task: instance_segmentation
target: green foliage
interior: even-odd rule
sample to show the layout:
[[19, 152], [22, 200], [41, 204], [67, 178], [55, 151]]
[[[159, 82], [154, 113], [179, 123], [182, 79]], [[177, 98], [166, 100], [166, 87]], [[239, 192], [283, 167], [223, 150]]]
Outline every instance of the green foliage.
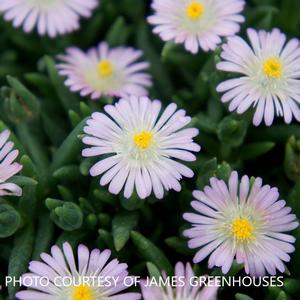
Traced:
[[254, 299], [248, 296], [243, 294], [237, 293], [235, 296], [236, 300], [252, 300]]
[[80, 208], [77, 204], [70, 202], [66, 202], [59, 200], [48, 198], [46, 200], [46, 204], [47, 208], [51, 211], [50, 217], [55, 223], [58, 226], [64, 230], [68, 231], [72, 231], [78, 229], [82, 226], [83, 220], [83, 214]]
[[146, 261], [149, 261], [156, 265], [159, 269], [163, 270], [168, 274], [172, 274], [172, 269], [173, 269], [168, 259], [167, 258], [159, 248], [146, 238], [138, 232], [132, 231], [131, 233], [131, 237], [133, 242], [139, 253]]
[[[28, 266], [28, 262], [31, 257], [33, 249], [34, 237], [34, 227], [30, 224], [16, 235], [14, 239], [14, 245], [9, 259], [8, 270], [8, 276], [18, 278], [26, 271]], [[8, 287], [9, 299], [14, 300], [15, 298], [14, 296], [16, 291], [18, 290], [18, 286], [11, 283]]]
[[225, 144], [230, 147], [236, 147], [240, 146], [243, 142], [246, 135], [247, 129], [247, 125], [246, 121], [242, 120], [238, 120], [232, 116], [228, 116], [223, 119], [220, 123], [217, 129], [217, 133], [218, 137], [221, 142], [221, 143]]
[[295, 183], [298, 179], [300, 174], [300, 141], [296, 140], [295, 136], [291, 136], [293, 137], [290, 137], [286, 144], [285, 152], [284, 167], [286, 174], [290, 180], [295, 181]]
[[115, 248], [118, 252], [119, 251], [123, 248], [130, 237], [130, 233], [136, 226], [138, 222], [139, 215], [137, 213], [133, 212], [123, 212], [125, 213], [118, 214], [113, 218], [112, 223], [112, 231], [114, 242]]
[[5, 203], [0, 203], [0, 238], [5, 238], [10, 236], [14, 234], [19, 228], [21, 224], [21, 217], [17, 210], [10, 205]]

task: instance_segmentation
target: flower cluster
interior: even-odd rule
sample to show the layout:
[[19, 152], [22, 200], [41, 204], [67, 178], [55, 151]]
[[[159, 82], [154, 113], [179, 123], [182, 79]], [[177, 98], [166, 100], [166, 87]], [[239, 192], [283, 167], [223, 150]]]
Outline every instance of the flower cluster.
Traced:
[[[51, 255], [46, 253], [41, 253], [41, 258], [43, 262], [36, 261], [32, 261], [29, 266], [30, 273], [23, 274], [21, 283], [31, 289], [18, 292], [15, 297], [20, 300], [38, 299], [57, 300], [63, 299], [78, 300], [99, 300], [103, 299], [112, 300], [122, 299], [123, 300], [140, 300], [142, 296], [138, 293], [128, 292], [123, 292], [132, 284], [127, 282], [134, 282], [134, 280], [129, 280], [127, 268], [127, 264], [121, 263], [116, 259], [109, 261], [111, 254], [111, 250], [103, 250], [95, 249], [90, 252], [86, 246], [82, 245], [78, 245], [78, 258], [75, 259], [73, 251], [69, 243], [63, 243], [62, 249], [55, 245], [51, 249]], [[201, 289], [201, 285], [191, 286], [191, 279], [199, 278], [194, 273], [189, 262], [185, 266], [181, 263], [177, 263], [175, 267], [175, 277], [184, 281], [184, 284], [173, 290], [169, 285], [165, 291], [163, 287], [155, 286], [147, 286], [143, 280], [141, 282], [142, 295], [144, 300], [167, 300], [180, 299], [207, 300], [216, 300], [216, 296], [218, 287], [205, 287]], [[164, 279], [167, 276], [163, 274]]]
[[[85, 52], [74, 46], [67, 48], [64, 54], [58, 55], [56, 67], [60, 75], [65, 77], [65, 84], [71, 91], [94, 100], [108, 96], [115, 102], [92, 114], [85, 122], [81, 138], [84, 145], [82, 156], [97, 160], [89, 170], [91, 177], [100, 176], [100, 186], [107, 186], [110, 193], [116, 195], [122, 193], [126, 199], [136, 194], [140, 200], [153, 196], [163, 199], [166, 191], [181, 191], [181, 181], [183, 177], [190, 178], [194, 177], [193, 164], [201, 147], [195, 140], [199, 133], [198, 129], [190, 126], [192, 119], [185, 111], [172, 102], [165, 106], [161, 101], [148, 98], [149, 90], [153, 84], [150, 64], [142, 59], [144, 53], [140, 50], [123, 46], [112, 48], [104, 41]], [[217, 70], [229, 73], [230, 77], [218, 84], [215, 91], [222, 93], [221, 102], [229, 104], [229, 111], [242, 114], [254, 107], [253, 124], [257, 126], [264, 122], [268, 127], [273, 124], [275, 116], [283, 116], [285, 123], [291, 123], [294, 118], [300, 122], [300, 41], [295, 38], [288, 41], [284, 33], [277, 28], [270, 31], [247, 29], [249, 43], [237, 35], [245, 18], [241, 14], [245, 5], [245, 0], [152, 0], [153, 14], [146, 19], [154, 26], [153, 32], [159, 35], [163, 41], [169, 41], [184, 45], [185, 49], [194, 54], [204, 51], [212, 51], [222, 44]], [[237, 171], [233, 171], [229, 177], [228, 183], [215, 177], [210, 178], [210, 184], [204, 187], [202, 191], [194, 191], [191, 205], [195, 212], [185, 212], [182, 218], [192, 225], [182, 233], [188, 240], [188, 248], [197, 249], [194, 259], [195, 265], [208, 257], [208, 268], [220, 267], [224, 274], [229, 272], [234, 261], [243, 265], [246, 273], [252, 276], [275, 275], [277, 271], [284, 272], [294, 249], [295, 237], [287, 233], [298, 227], [297, 217], [280, 197], [277, 188], [263, 185], [261, 177], [253, 179], [245, 175], [239, 180]], [[112, 251], [95, 249], [90, 252], [86, 246], [79, 245], [76, 259], [69, 243], [64, 243], [62, 249], [57, 246], [51, 247], [51, 254], [41, 253], [42, 262], [34, 261], [30, 263], [29, 270], [23, 277], [50, 280], [46, 288], [43, 284], [28, 285], [23, 282], [29, 289], [18, 292], [16, 298], [23, 300], [35, 299], [56, 300], [68, 299], [73, 300], [141, 300], [140, 293], [128, 292], [124, 280], [128, 275], [127, 266], [116, 259], [108, 262]], [[16, 27], [22, 26], [25, 32], [30, 32], [36, 27], [39, 34], [53, 37], [71, 32], [79, 27], [81, 17], [89, 17], [98, 4], [98, 0], [1, 0], [0, 8], [5, 20], [10, 21]], [[189, 284], [194, 273], [190, 264], [176, 263], [175, 275], [184, 277], [185, 286], [175, 288], [151, 287], [141, 284], [142, 297], [146, 300], [216, 300], [217, 288], [194, 287]], [[14, 144], [8, 140], [10, 132], [6, 130], [0, 134], [0, 196], [10, 195], [22, 196], [22, 189], [10, 179], [23, 168], [16, 160], [19, 150], [13, 150]], [[57, 286], [56, 276], [69, 276], [78, 281], [87, 277], [87, 281], [79, 285]], [[117, 277], [114, 286], [100, 286], [95, 284], [94, 277]]]

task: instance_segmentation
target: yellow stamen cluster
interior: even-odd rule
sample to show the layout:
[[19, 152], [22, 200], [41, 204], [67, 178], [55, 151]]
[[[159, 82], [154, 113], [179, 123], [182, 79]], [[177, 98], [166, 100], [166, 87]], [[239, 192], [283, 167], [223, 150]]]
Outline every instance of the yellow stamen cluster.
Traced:
[[76, 300], [94, 300], [93, 293], [90, 287], [86, 285], [82, 285], [77, 287], [74, 289], [73, 298], [71, 299]]
[[267, 77], [272, 78], [278, 78], [282, 77], [283, 73], [282, 68], [282, 62], [277, 58], [269, 58], [264, 62], [263, 67], [263, 72]]
[[110, 77], [113, 73], [113, 67], [112, 63], [108, 60], [103, 60], [98, 63], [97, 71], [98, 69], [98, 74], [102, 77]]
[[186, 14], [189, 19], [195, 21], [202, 17], [205, 9], [203, 4], [197, 1], [194, 1], [187, 6], [186, 10]]
[[149, 148], [152, 145], [153, 141], [153, 135], [151, 132], [147, 131], [141, 131], [133, 136], [133, 141], [136, 147], [137, 147], [141, 150], [145, 150]]
[[233, 220], [231, 230], [233, 236], [236, 240], [241, 241], [248, 241], [252, 239], [253, 237], [253, 226], [251, 222], [247, 219], [243, 218], [237, 218]]

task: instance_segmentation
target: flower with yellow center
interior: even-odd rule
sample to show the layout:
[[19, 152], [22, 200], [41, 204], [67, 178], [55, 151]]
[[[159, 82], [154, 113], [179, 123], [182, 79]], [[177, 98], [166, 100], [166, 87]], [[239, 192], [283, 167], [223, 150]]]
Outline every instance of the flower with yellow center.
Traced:
[[147, 150], [153, 143], [153, 133], [152, 133], [148, 131], [142, 131], [138, 133], [136, 133], [133, 137], [133, 141], [136, 147], [141, 150]]
[[205, 8], [203, 4], [199, 2], [195, 1], [194, 1], [187, 6], [186, 10], [186, 14], [189, 19], [195, 21], [201, 18], [203, 15], [205, 11]]
[[279, 196], [277, 188], [272, 188], [268, 185], [262, 185], [262, 178], [251, 179], [245, 175], [239, 180], [237, 172], [233, 171], [230, 176], [228, 183], [215, 177], [210, 179], [210, 185], [204, 187], [202, 191], [193, 191], [194, 199], [190, 204], [196, 212], [183, 214], [184, 219], [191, 223], [191, 227], [184, 231], [184, 235], [189, 239], [188, 244], [189, 248], [198, 249], [194, 258], [194, 263], [198, 263], [208, 257], [208, 268], [221, 267], [224, 274], [228, 273], [235, 259], [238, 264], [244, 264], [245, 272], [251, 276], [263, 276], [267, 273], [275, 275], [277, 269], [281, 272], [285, 271], [284, 263], [290, 260], [289, 253], [294, 251], [295, 237], [285, 233], [298, 227], [297, 215], [291, 214], [291, 209], [285, 206], [285, 200], [278, 200]]
[[61, 35], [69, 33], [80, 28], [80, 18], [83, 17], [87, 18], [91, 16], [92, 12], [99, 4], [99, 0], [85, 0], [80, 2], [71, 0], [13, 0], [0, 0], [0, 14], [4, 16], [6, 21], [7, 20], [11, 21], [14, 27], [23, 27], [23, 30], [27, 33], [36, 28], [39, 35], [47, 35], [52, 38]]
[[88, 146], [81, 154], [86, 157], [100, 156], [99, 161], [91, 167], [90, 172], [92, 176], [101, 176], [100, 185], [108, 185], [109, 192], [116, 194], [123, 192], [125, 198], [129, 198], [135, 191], [141, 200], [153, 194], [159, 199], [163, 198], [165, 190], [181, 191], [180, 180], [184, 177], [193, 177], [193, 172], [184, 165], [183, 161], [193, 161], [197, 158], [192, 152], [199, 152], [201, 147], [192, 140], [199, 132], [194, 128], [184, 128], [192, 121], [183, 109], [177, 110], [177, 105], [172, 103], [162, 110], [162, 103], [158, 100], [153, 101], [146, 97], [131, 97], [118, 100], [114, 105], [108, 105], [104, 107], [105, 114], [101, 112], [94, 112], [84, 128], [86, 135], [82, 141]]
[[148, 94], [148, 89], [152, 84], [151, 76], [146, 71], [149, 67], [149, 63], [145, 62], [140, 59], [143, 55], [142, 51], [129, 47], [118, 47], [110, 48], [106, 42], [102, 42], [96, 47], [94, 47], [85, 52], [78, 48], [72, 47], [66, 49], [66, 54], [58, 57], [61, 63], [57, 65], [60, 74], [67, 77], [65, 84], [70, 88], [72, 92], [80, 92], [80, 95], [84, 97], [89, 96], [93, 99], [98, 99], [103, 96], [116, 97], [127, 97], [130, 95], [144, 96]]
[[113, 73], [113, 66], [111, 62], [111, 61], [105, 59], [99, 62], [97, 67], [98, 73], [100, 77], [105, 77], [103, 78], [110, 77]]
[[152, 0], [152, 7], [155, 13], [148, 17], [148, 22], [154, 26], [153, 32], [159, 35], [163, 41], [171, 41], [177, 44], [183, 44], [186, 49], [195, 55], [199, 50], [208, 51], [215, 50], [222, 41], [222, 37], [226, 37], [234, 35], [239, 31], [239, 23], [243, 22], [244, 18], [241, 14], [245, 4], [245, 0]]
[[[16, 299], [21, 300], [35, 299], [44, 300], [107, 300], [111, 299], [134, 300], [141, 300], [140, 294], [126, 291], [128, 287], [124, 285], [124, 280], [128, 277], [127, 264], [121, 263], [116, 259], [110, 260], [111, 250], [106, 250], [94, 249], [91, 251], [84, 245], [79, 245], [77, 251], [73, 252], [71, 245], [66, 241], [61, 248], [55, 245], [51, 247], [51, 253], [41, 253], [40, 257], [42, 261], [34, 261], [30, 262], [29, 267], [30, 273], [23, 276], [25, 278], [29, 276], [36, 279], [36, 281], [44, 283], [42, 289], [34, 283], [34, 281], [23, 280], [23, 285], [29, 289], [20, 291], [16, 295]], [[107, 285], [102, 284], [103, 278], [107, 278]], [[53, 276], [57, 279], [53, 281]]]
[[237, 218], [233, 220], [232, 223], [231, 231], [234, 238], [239, 241], [246, 242], [252, 239], [253, 237], [253, 226], [251, 222], [247, 219], [243, 218]]
[[281, 63], [280, 59], [273, 57], [274, 58], [269, 58], [266, 60], [265, 61], [263, 65], [263, 72], [267, 77], [275, 79], [276, 78], [281, 78], [283, 74], [282, 67], [283, 69], [282, 61]]
[[89, 286], [85, 285], [81, 285], [79, 286], [74, 288], [74, 291], [72, 300], [95, 300], [92, 289]]
[[298, 92], [300, 89], [300, 60], [299, 56], [300, 46], [298, 39], [293, 39], [287, 42], [286, 36], [278, 29], [273, 29], [270, 33], [263, 30], [257, 31], [250, 28], [247, 32], [249, 44], [240, 37], [236, 36], [229, 37], [227, 43], [222, 46], [223, 50], [221, 54], [222, 61], [217, 64], [217, 69], [233, 74], [233, 77], [222, 82], [217, 87], [217, 91], [223, 94], [221, 101], [228, 104], [228, 108], [231, 113], [235, 111], [239, 114], [243, 114], [248, 110], [254, 111], [253, 118], [253, 123], [256, 127], [263, 123], [268, 126], [272, 125], [276, 116], [283, 117], [285, 123], [290, 124], [294, 118], [300, 123], [300, 105]]

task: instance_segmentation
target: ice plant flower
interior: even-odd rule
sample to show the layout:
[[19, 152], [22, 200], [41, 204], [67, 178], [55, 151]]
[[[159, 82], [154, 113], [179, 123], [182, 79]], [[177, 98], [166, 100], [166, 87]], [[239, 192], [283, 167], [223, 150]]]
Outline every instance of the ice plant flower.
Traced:
[[16, 294], [16, 298], [22, 300], [30, 300], [34, 299], [45, 300], [103, 300], [115, 300], [119, 299], [126, 300], [138, 300], [141, 298], [139, 293], [122, 292], [127, 289], [125, 283], [128, 275], [126, 263], [120, 263], [116, 258], [108, 262], [112, 251], [95, 249], [90, 252], [86, 246], [82, 245], [78, 245], [78, 258], [76, 263], [72, 248], [69, 243], [65, 242], [61, 249], [56, 245], [51, 248], [51, 255], [43, 252], [41, 255], [42, 262], [38, 261], [34, 261], [30, 262], [29, 267], [30, 273], [27, 273], [22, 276], [22, 284], [30, 289], [21, 291]]
[[95, 48], [90, 49], [86, 53], [75, 47], [68, 48], [65, 55], [60, 55], [59, 58], [62, 63], [58, 64], [59, 73], [67, 78], [65, 84], [70, 87], [71, 91], [80, 92], [81, 96], [86, 96], [91, 95], [91, 99], [96, 99], [102, 96], [117, 96], [122, 97], [130, 95], [143, 96], [148, 94], [147, 88], [152, 85], [151, 76], [144, 71], [149, 68], [149, 63], [141, 61], [137, 61], [142, 57], [142, 51], [127, 47], [120, 47], [109, 49], [107, 42], [102, 42]]
[[179, 182], [183, 176], [192, 177], [194, 172], [176, 160], [193, 161], [197, 158], [190, 151], [200, 152], [200, 146], [193, 142], [193, 138], [198, 134], [198, 130], [194, 128], [184, 128], [191, 120], [182, 109], [177, 111], [177, 105], [172, 103], [161, 113], [161, 102], [157, 100], [152, 101], [146, 97], [132, 97], [120, 100], [114, 105], [106, 105], [104, 109], [106, 113], [94, 112], [84, 128], [85, 136], [82, 141], [90, 147], [83, 150], [82, 155], [86, 157], [91, 157], [101, 155], [106, 155], [90, 169], [90, 175], [95, 176], [102, 175], [99, 185], [109, 185], [109, 191], [114, 194], [118, 194], [124, 186], [124, 197], [129, 198], [135, 189], [141, 199], [148, 197], [152, 191], [158, 199], [163, 198], [164, 190], [171, 190], [180, 191], [181, 187]]
[[265, 124], [269, 126], [273, 123], [274, 115], [283, 116], [286, 123], [291, 123], [293, 115], [297, 121], [300, 121], [300, 111], [299, 107], [300, 99], [299, 92], [300, 94], [300, 49], [299, 40], [295, 38], [286, 43], [286, 36], [277, 29], [268, 32], [261, 30], [257, 32], [253, 29], [247, 29], [248, 37], [250, 41], [250, 45], [240, 37], [230, 37], [227, 44], [223, 44], [223, 50], [221, 54], [223, 61], [217, 64], [217, 69], [227, 72], [239, 74], [232, 79], [227, 80], [218, 85], [217, 92], [225, 92], [221, 100], [225, 103], [229, 102], [229, 111], [236, 111], [241, 114], [248, 110], [251, 106], [255, 107], [255, 113], [253, 119], [253, 124], [257, 126], [264, 120]]
[[79, 21], [81, 17], [90, 17], [93, 10], [98, 4], [98, 0], [87, 0], [83, 1], [77, 0], [0, 0], [0, 12], [4, 13], [4, 20], [11, 21], [14, 27], [18, 27], [22, 26], [25, 32], [31, 32], [36, 27], [39, 34], [42, 35], [47, 35], [53, 38], [58, 35], [62, 35], [74, 31], [80, 27]]
[[0, 135], [0, 196], [8, 195], [15, 196], [22, 196], [22, 189], [17, 185], [8, 181], [10, 178], [20, 172], [23, 166], [15, 161], [19, 153], [18, 149], [13, 151], [14, 143], [10, 141], [8, 141], [10, 134], [9, 130], [3, 130]]
[[231, 36], [237, 33], [240, 29], [239, 23], [244, 22], [244, 17], [240, 15], [246, 2], [243, 0], [158, 0], [153, 0], [152, 5], [155, 14], [148, 18], [148, 22], [155, 26], [153, 32], [157, 34], [165, 41], [172, 41], [176, 43], [184, 44], [185, 48], [192, 53], [197, 53], [200, 48], [205, 51], [214, 50], [221, 41], [221, 37]]
[[229, 179], [228, 185], [222, 180], [215, 178], [210, 178], [210, 186], [206, 186], [203, 191], [194, 191], [193, 196], [197, 199], [191, 202], [192, 207], [196, 210], [196, 213], [184, 213], [184, 219], [192, 223], [192, 228], [185, 230], [184, 235], [190, 239], [188, 244], [190, 248], [200, 248], [193, 259], [196, 264], [209, 256], [208, 264], [211, 269], [213, 266], [222, 267], [223, 274], [228, 272], [235, 258], [237, 263], [244, 264], [246, 273], [252, 276], [261, 276], [267, 273], [275, 276], [277, 268], [280, 272], [285, 272], [285, 266], [283, 262], [288, 262], [290, 258], [289, 254], [294, 251], [295, 238], [285, 232], [295, 229], [298, 225], [296, 217], [286, 205], [285, 200], [278, 200], [279, 195], [277, 188], [272, 188], [268, 185], [262, 185], [262, 178], [257, 178], [253, 181], [247, 176], [243, 176], [239, 184], [238, 175], [234, 170]]
[[[206, 286], [202, 287], [200, 283], [201, 282], [195, 275], [189, 263], [185, 265], [179, 261], [175, 267], [175, 277], [178, 281], [176, 288], [172, 288], [171, 284], [166, 286], [150, 285], [144, 280], [141, 284], [142, 294], [144, 300], [216, 300], [217, 296], [218, 286]], [[163, 277], [166, 278], [166, 276], [163, 272]]]

